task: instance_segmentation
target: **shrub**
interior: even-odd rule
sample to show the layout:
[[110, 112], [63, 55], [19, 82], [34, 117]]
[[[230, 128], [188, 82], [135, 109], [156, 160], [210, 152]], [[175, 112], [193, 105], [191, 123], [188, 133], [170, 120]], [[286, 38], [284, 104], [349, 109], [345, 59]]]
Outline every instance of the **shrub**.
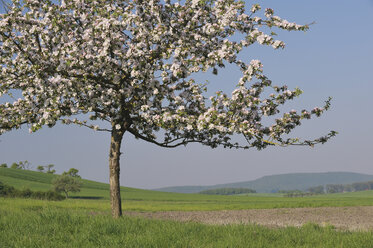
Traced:
[[1, 182], [0, 183], [0, 196], [9, 196], [14, 194], [15, 190], [15, 188], [11, 186], [6, 185]]
[[51, 190], [46, 192], [42, 191], [32, 191], [31, 189], [27, 188], [20, 190], [18, 190], [11, 186], [4, 184], [0, 181], [0, 196], [5, 197], [24, 198], [28, 198], [44, 200], [49, 200], [58, 201], [63, 200], [66, 198], [65, 197], [57, 192]]

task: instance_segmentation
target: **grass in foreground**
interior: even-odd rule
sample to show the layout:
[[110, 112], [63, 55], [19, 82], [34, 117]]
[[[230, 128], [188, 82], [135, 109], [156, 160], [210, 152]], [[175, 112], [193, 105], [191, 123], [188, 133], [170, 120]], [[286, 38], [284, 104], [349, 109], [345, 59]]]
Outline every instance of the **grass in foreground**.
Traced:
[[150, 220], [140, 218], [126, 217], [114, 220], [106, 213], [94, 213], [83, 207], [62, 208], [36, 200], [0, 199], [0, 247], [114, 247], [250, 247], [349, 247], [373, 247], [373, 232], [343, 232], [334, 230], [333, 227], [322, 227], [312, 224], [308, 224], [300, 228], [293, 227], [273, 229], [252, 225], [237, 225], [213, 226], [194, 223], [182, 223], [170, 221]]

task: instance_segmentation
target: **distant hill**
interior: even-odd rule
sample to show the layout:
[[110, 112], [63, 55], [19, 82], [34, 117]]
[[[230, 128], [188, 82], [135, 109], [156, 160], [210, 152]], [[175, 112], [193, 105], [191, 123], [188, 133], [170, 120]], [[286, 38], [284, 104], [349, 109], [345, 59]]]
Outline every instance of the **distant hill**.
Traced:
[[265, 176], [255, 180], [249, 181], [225, 184], [221, 184], [209, 186], [180, 186], [160, 188], [154, 190], [166, 192], [191, 193], [195, 193], [206, 190], [221, 188], [248, 188], [256, 190], [259, 193], [267, 193], [276, 192], [280, 190], [306, 190], [310, 187], [329, 184], [350, 184], [355, 182], [359, 182], [373, 180], [373, 175], [348, 172], [327, 172], [325, 173], [302, 173], [282, 174], [269, 176]]
[[[21, 189], [28, 188], [35, 191], [47, 191], [52, 189], [52, 180], [59, 175], [57, 175], [27, 170], [7, 168], [0, 168], [0, 181], [17, 189]], [[82, 179], [83, 184], [80, 193], [72, 193], [71, 196], [86, 198], [99, 198], [103, 198], [108, 199], [110, 195], [109, 192], [110, 189], [108, 184]], [[151, 193], [152, 191], [138, 189], [125, 187], [121, 187], [121, 191], [123, 191], [127, 197], [129, 192], [137, 192], [142, 193], [147, 192]]]

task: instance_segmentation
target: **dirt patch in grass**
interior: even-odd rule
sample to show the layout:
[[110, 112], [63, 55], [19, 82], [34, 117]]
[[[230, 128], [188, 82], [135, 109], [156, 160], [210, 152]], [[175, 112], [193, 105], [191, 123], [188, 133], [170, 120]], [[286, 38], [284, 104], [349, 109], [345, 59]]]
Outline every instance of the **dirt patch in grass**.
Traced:
[[323, 226], [332, 225], [338, 229], [349, 230], [373, 230], [373, 206], [360, 206], [358, 207], [331, 207], [309, 208], [291, 208], [269, 209], [232, 210], [216, 211], [178, 211], [156, 212], [125, 212], [125, 214], [133, 216], [140, 216], [149, 218], [184, 221], [191, 221], [209, 224], [257, 224], [272, 227], [297, 226], [301, 226], [307, 223], [315, 223]]

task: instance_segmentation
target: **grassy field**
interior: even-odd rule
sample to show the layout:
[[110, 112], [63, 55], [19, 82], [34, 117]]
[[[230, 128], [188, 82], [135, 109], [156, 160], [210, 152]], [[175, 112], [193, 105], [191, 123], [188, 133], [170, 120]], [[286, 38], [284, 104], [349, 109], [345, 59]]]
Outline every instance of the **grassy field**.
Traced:
[[[350, 193], [321, 195], [301, 198], [290, 198], [284, 197], [280, 194], [252, 194], [236, 196], [202, 195], [204, 194], [190, 194], [170, 193], [122, 187], [122, 196], [124, 203], [124, 210], [139, 211], [167, 211], [222, 210], [256, 209], [273, 208], [315, 207], [338, 206], [366, 206], [373, 205], [373, 191], [366, 191]], [[110, 206], [109, 201], [109, 185], [87, 180], [83, 180], [83, 186], [81, 192], [70, 195], [80, 200], [78, 201], [70, 200], [59, 202], [55, 202], [47, 203], [66, 208], [75, 205], [85, 208], [90, 207], [95, 211], [109, 211]], [[43, 173], [16, 169], [0, 168], [0, 181], [20, 189], [27, 187], [34, 190], [47, 190], [51, 189], [51, 180], [56, 176]]]
[[373, 232], [359, 232], [337, 231], [331, 226], [323, 227], [312, 224], [307, 224], [300, 228], [291, 227], [283, 228], [269, 228], [253, 225], [228, 225], [220, 226], [145, 219], [132, 217], [125, 217], [115, 220], [106, 212], [97, 212], [101, 208], [95, 205], [98, 201], [90, 200], [91, 204], [81, 204], [82, 200], [75, 199], [66, 201], [61, 206], [59, 202], [48, 202], [39, 200], [21, 199], [8, 199], [0, 198], [0, 247], [112, 247], [248, 247], [344, 247], [348, 248], [357, 247], [373, 247]]
[[[337, 231], [332, 226], [322, 227], [309, 223], [300, 228], [291, 227], [283, 228], [270, 228], [254, 225], [207, 225], [195, 223], [185, 223], [161, 220], [152, 220], [134, 217], [125, 217], [115, 220], [110, 217], [109, 188], [107, 184], [83, 180], [83, 187], [80, 193], [72, 194], [73, 198], [62, 201], [47, 201], [27, 199], [0, 198], [0, 247], [137, 247], [334, 247], [373, 247], [373, 232], [361, 232]], [[290, 198], [284, 197], [280, 194], [254, 194], [235, 196], [219, 196], [213, 195], [168, 193], [122, 187], [124, 210], [138, 211], [205, 210], [218, 210], [296, 207], [344, 206], [354, 206], [373, 205], [373, 191], [315, 196], [302, 198]], [[51, 180], [56, 176], [37, 172], [0, 168], [0, 181], [20, 189], [27, 188], [34, 190], [51, 190]]]

